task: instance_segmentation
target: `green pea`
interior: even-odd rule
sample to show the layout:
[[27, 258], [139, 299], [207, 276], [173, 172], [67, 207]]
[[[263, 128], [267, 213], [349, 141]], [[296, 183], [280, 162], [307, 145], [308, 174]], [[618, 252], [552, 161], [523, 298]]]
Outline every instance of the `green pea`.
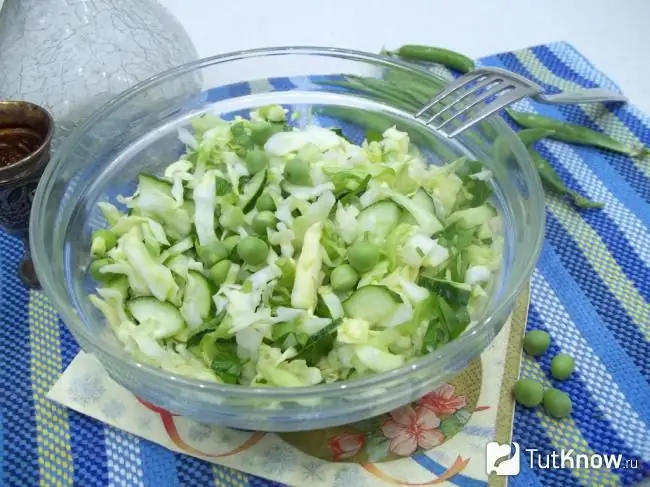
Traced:
[[348, 262], [355, 270], [361, 273], [364, 273], [369, 271], [375, 267], [379, 261], [380, 251], [376, 245], [366, 241], [361, 241], [352, 245], [352, 246], [348, 251]]
[[260, 211], [276, 211], [276, 206], [274, 201], [270, 194], [266, 193], [262, 193], [264, 194], [260, 195], [256, 202], [256, 208]]
[[107, 281], [116, 276], [110, 273], [102, 273], [101, 270], [104, 266], [114, 263], [109, 259], [101, 259], [99, 260], [94, 260], [89, 267], [89, 272], [92, 278], [98, 281]]
[[269, 156], [262, 150], [256, 149], [249, 152], [246, 156], [245, 160], [245, 164], [248, 170], [252, 174], [256, 174], [264, 170], [268, 166], [269, 160]]
[[531, 379], [521, 379], [516, 382], [513, 390], [513, 394], [516, 401], [523, 406], [531, 408], [537, 406], [542, 402], [544, 393], [542, 385], [538, 382]]
[[336, 267], [332, 272], [330, 276], [330, 283], [333, 289], [338, 292], [346, 292], [354, 289], [359, 279], [359, 276], [352, 266], [348, 264], [343, 264], [343, 265]]
[[284, 110], [281, 105], [273, 105], [268, 108], [266, 114], [266, 118], [271, 122], [279, 123], [285, 121], [286, 117]]
[[251, 272], [243, 268], [240, 268], [235, 279], [236, 283], [241, 284], [253, 274]]
[[207, 266], [210, 267], [218, 262], [227, 258], [229, 254], [229, 252], [223, 242], [218, 241], [208, 246], [201, 246], [197, 247], [197, 252], [201, 261]]
[[559, 380], [564, 380], [568, 378], [572, 373], [574, 369], [575, 365], [574, 359], [568, 354], [560, 353], [553, 358], [551, 362], [551, 373], [553, 377]]
[[270, 211], [262, 211], [256, 215], [253, 219], [252, 224], [253, 230], [257, 233], [266, 237], [267, 229], [271, 228], [275, 228], [277, 221], [274, 213]]
[[254, 266], [264, 263], [268, 257], [269, 249], [268, 245], [262, 240], [256, 237], [252, 237], [244, 237], [237, 245], [237, 252], [243, 261], [247, 264]]
[[237, 134], [234, 138], [235, 143], [242, 149], [252, 149], [254, 144], [253, 143], [252, 136], [246, 132], [242, 132], [241, 134]]
[[543, 355], [550, 345], [550, 337], [547, 332], [540, 330], [532, 330], [526, 334], [523, 343], [523, 347], [526, 353], [531, 356], [536, 357]]
[[248, 134], [248, 123], [240, 120], [240, 121], [234, 123], [230, 126], [230, 130], [233, 137], [237, 138]]
[[251, 136], [254, 143], [262, 147], [267, 141], [274, 133], [272, 125], [266, 122], [257, 121], [251, 123]]
[[226, 280], [232, 263], [230, 260], [222, 260], [210, 268], [209, 273], [211, 279], [217, 286], [221, 286]]
[[109, 230], [105, 229], [100, 229], [92, 233], [92, 241], [99, 238], [103, 239], [105, 248], [106, 251], [110, 250], [116, 246], [117, 242], [117, 237], [114, 233]]
[[289, 130], [291, 126], [287, 125], [284, 121], [279, 122], [275, 122], [271, 121], [269, 124], [271, 128], [272, 134], [273, 134]]
[[272, 122], [281, 122], [285, 120], [286, 116], [283, 107], [279, 105], [269, 105], [257, 109], [260, 116]]
[[572, 412], [572, 402], [569, 396], [564, 392], [554, 388], [547, 389], [543, 396], [543, 407], [546, 413], [554, 418], [561, 419], [566, 417]]
[[127, 276], [123, 275], [115, 274], [108, 283], [108, 286], [112, 289], [118, 291], [121, 295], [125, 297], [129, 295], [130, 285]]
[[303, 186], [311, 185], [311, 180], [309, 164], [301, 158], [295, 157], [286, 163], [283, 174], [285, 179], [292, 184]]
[[228, 255], [232, 255], [233, 251], [239, 242], [241, 236], [237, 235], [232, 235], [228, 237], [222, 242], [228, 253]]
[[235, 230], [245, 222], [245, 215], [242, 208], [234, 206], [228, 206], [222, 208], [222, 212], [219, 218], [219, 223], [224, 227], [231, 230]]

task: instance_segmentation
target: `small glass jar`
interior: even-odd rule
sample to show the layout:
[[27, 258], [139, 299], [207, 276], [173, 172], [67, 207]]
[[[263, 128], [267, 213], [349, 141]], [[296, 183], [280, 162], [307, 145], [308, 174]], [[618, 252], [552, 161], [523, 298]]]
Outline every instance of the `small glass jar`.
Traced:
[[53, 119], [47, 110], [31, 103], [19, 101], [0, 101], [0, 228], [23, 241], [25, 248], [25, 253], [19, 267], [19, 274], [24, 284], [32, 288], [39, 287], [29, 251], [29, 236], [28, 232], [30, 212], [37, 185], [50, 157], [50, 147], [53, 130]]

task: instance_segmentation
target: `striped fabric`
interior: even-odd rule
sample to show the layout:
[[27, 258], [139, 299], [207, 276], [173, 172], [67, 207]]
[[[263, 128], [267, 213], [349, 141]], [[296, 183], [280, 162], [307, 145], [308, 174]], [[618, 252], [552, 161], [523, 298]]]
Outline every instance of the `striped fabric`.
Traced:
[[[605, 203], [604, 210], [578, 213], [554, 198], [548, 198], [546, 239], [540, 260], [532, 281], [531, 306], [527, 328], [547, 330], [553, 338], [551, 348], [541, 360], [524, 359], [521, 375], [562, 389], [572, 397], [575, 408], [570, 420], [558, 422], [549, 419], [540, 412], [517, 408], [513, 438], [525, 448], [534, 448], [547, 453], [571, 448], [584, 453], [620, 453], [638, 468], [533, 470], [539, 484], [630, 485], [650, 474], [650, 186], [650, 164], [649, 160], [638, 161], [608, 152], [556, 142], [542, 142], [540, 152], [548, 159], [568, 184], [591, 198]], [[568, 44], [558, 43], [492, 56], [482, 60], [482, 65], [501, 67], [520, 73], [545, 87], [549, 92], [592, 87], [603, 87], [620, 91], [615, 84], [592, 66]], [[631, 106], [606, 108], [601, 105], [553, 106], [524, 101], [515, 107], [600, 130], [628, 144], [648, 144], [650, 140], [650, 119]], [[563, 382], [547, 379], [551, 358], [558, 352], [570, 353], [576, 359], [578, 378]], [[513, 479], [513, 485], [531, 485], [535, 477]]]
[[[567, 469], [545, 469], [522, 466], [522, 473], [510, 481], [516, 486], [553, 485], [633, 485], [650, 472], [650, 160], [638, 161], [608, 152], [554, 142], [542, 142], [540, 150], [572, 188], [606, 204], [604, 210], [578, 213], [556, 198], [548, 198], [546, 239], [538, 267], [532, 279], [532, 295], [528, 329], [546, 329], [553, 337], [551, 349], [541, 360], [523, 360], [521, 374], [565, 390], [574, 400], [574, 412], [569, 419], [557, 422], [538, 411], [516, 409], [514, 437], [522, 449], [533, 448], [544, 454], [571, 448], [581, 453], [621, 453], [625, 459], [637, 463], [637, 468]], [[177, 454], [46, 401], [45, 394], [79, 349], [43, 294], [24, 290], [14, 273], [23, 249], [18, 242], [0, 231], [0, 337], [4, 352], [0, 354], [0, 485], [13, 486], [51, 485], [112, 486], [268, 486], [277, 484]], [[545, 86], [549, 92], [584, 87], [618, 88], [568, 44], [558, 43], [483, 58], [481, 64], [503, 67], [520, 73]], [[650, 145], [650, 119], [632, 107], [572, 106], [550, 107], [523, 100], [517, 107], [601, 130], [627, 143]], [[577, 373], [569, 381], [557, 382], [548, 378], [549, 358], [561, 351], [576, 357]], [[297, 79], [280, 82], [296, 86], [306, 81]], [[85, 384], [85, 394], [92, 393], [94, 384]], [[247, 93], [256, 86], [237, 87]]]

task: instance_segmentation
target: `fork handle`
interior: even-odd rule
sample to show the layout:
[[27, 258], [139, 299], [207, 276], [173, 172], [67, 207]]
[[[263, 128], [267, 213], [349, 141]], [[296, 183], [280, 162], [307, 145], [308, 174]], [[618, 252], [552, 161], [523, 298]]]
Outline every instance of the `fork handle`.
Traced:
[[623, 95], [614, 91], [598, 88], [590, 88], [577, 91], [557, 93], [558, 94], [540, 94], [533, 96], [537, 101], [550, 104], [582, 104], [591, 103], [614, 102], [626, 102], [629, 100]]

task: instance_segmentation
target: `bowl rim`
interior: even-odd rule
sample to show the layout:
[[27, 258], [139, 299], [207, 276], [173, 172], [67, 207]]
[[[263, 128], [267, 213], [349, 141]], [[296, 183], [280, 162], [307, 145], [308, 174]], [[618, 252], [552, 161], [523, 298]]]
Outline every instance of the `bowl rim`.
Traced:
[[[81, 321], [77, 313], [64, 297], [64, 293], [55, 283], [52, 267], [43, 251], [31, 238], [30, 245], [36, 272], [45, 292], [77, 340], [85, 343], [96, 350], [85, 350], [91, 353], [98, 352], [117, 362], [131, 373], [141, 372], [153, 379], [159, 380], [198, 392], [239, 398], [298, 401], [328, 394], [333, 397], [382, 385], [408, 376], [418, 370], [430, 368], [439, 360], [456, 358], [475, 341], [492, 332], [495, 321], [512, 305], [530, 278], [540, 254], [545, 224], [545, 214], [544, 205], [532, 205], [531, 220], [540, 222], [539, 229], [532, 229], [533, 234], [531, 252], [509, 291], [487, 316], [472, 329], [442, 347], [396, 369], [353, 380], [299, 387], [259, 387], [223, 384], [191, 378], [131, 359], [127, 361], [111, 348], [102, 349], [94, 343], [96, 336]], [[30, 219], [30, 235], [38, 235], [44, 198], [50, 191], [55, 181], [53, 177], [59, 169], [66, 153], [76, 146], [84, 134], [96, 123], [127, 103], [141, 92], [183, 74], [187, 74], [211, 66], [239, 60], [271, 56], [304, 55], [335, 57], [390, 68], [399, 68], [421, 76], [427, 76], [440, 82], [447, 82], [443, 78], [419, 66], [396, 59], [362, 51], [324, 46], [277, 46], [236, 51], [203, 58], [181, 65], [150, 77], [117, 95], [87, 118], [65, 139], [47, 166], [35, 193], [32, 207], [40, 210], [32, 211]], [[487, 121], [492, 125], [498, 135], [507, 135], [515, 145], [514, 150], [520, 158], [527, 159], [528, 164], [521, 164], [531, 186], [531, 200], [544, 195], [538, 174], [523, 145], [504, 121], [496, 116]]]

